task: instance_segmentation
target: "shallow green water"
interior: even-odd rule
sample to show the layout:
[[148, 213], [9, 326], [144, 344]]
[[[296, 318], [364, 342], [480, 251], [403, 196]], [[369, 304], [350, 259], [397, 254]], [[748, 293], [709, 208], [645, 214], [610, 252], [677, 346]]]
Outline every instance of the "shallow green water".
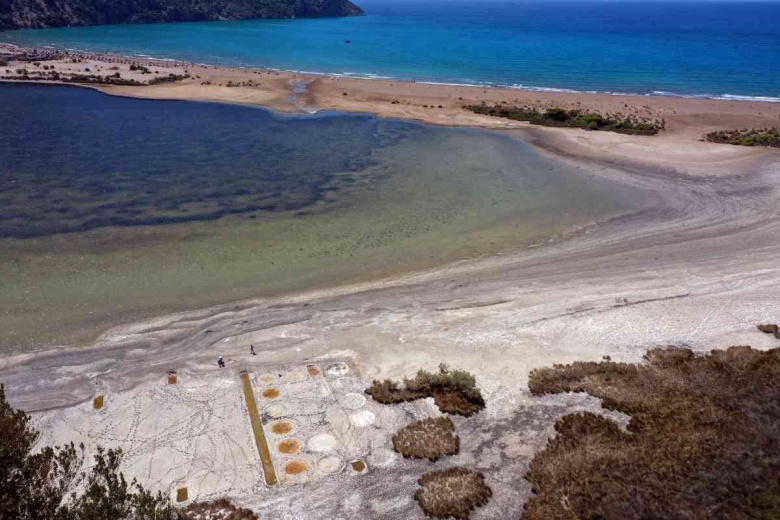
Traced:
[[[257, 296], [278, 294], [383, 277], [519, 248], [634, 207], [642, 194], [586, 176], [565, 164], [539, 156], [533, 149], [511, 138], [483, 131], [446, 129], [359, 116], [280, 118], [258, 109], [197, 103], [141, 101], [110, 97], [91, 91], [64, 89], [17, 87], [9, 95], [38, 96], [38, 104], [14, 103], [0, 108], [3, 131], [15, 132], [14, 148], [0, 146], [0, 181], [3, 185], [0, 229], [0, 346], [7, 353], [53, 344], [81, 343], [110, 326], [151, 316]], [[66, 140], [62, 134], [69, 129], [75, 111], [86, 115]], [[36, 118], [52, 119], [46, 127], [26, 123], [34, 110]], [[143, 123], [133, 124], [123, 104], [128, 103]], [[221, 147], [208, 139], [217, 131]]]

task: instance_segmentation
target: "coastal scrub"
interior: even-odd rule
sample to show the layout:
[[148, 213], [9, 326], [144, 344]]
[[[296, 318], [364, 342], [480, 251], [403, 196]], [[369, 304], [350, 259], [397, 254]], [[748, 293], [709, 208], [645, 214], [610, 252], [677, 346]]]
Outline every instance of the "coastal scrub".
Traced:
[[435, 471], [424, 474], [417, 482], [421, 487], [415, 494], [415, 498], [427, 516], [439, 518], [454, 518], [458, 520], [467, 520], [472, 510], [487, 503], [492, 495], [492, 490], [485, 483], [484, 475], [459, 467], [439, 471]]
[[437, 461], [440, 457], [458, 454], [460, 445], [459, 438], [454, 433], [454, 425], [450, 417], [438, 417], [417, 421], [401, 429], [392, 439], [394, 449], [406, 458], [426, 458], [431, 461]]
[[375, 380], [365, 392], [375, 400], [383, 404], [393, 404], [412, 401], [428, 397], [433, 397], [441, 412], [466, 416], [471, 416], [484, 408], [485, 403], [480, 391], [476, 386], [476, 381], [473, 375], [461, 370], [450, 370], [446, 365], [441, 364], [438, 373], [431, 373], [424, 370], [419, 370], [413, 379], [405, 379], [400, 383], [390, 380], [386, 380], [382, 382]]
[[780, 147], [780, 128], [774, 128], [754, 129], [727, 130], [715, 131], [705, 134], [704, 139], [710, 142], [746, 146]]
[[529, 388], [534, 395], [568, 392], [586, 392], [603, 400], [603, 407], [632, 415], [625, 432], [614, 422], [600, 415], [585, 413], [566, 415], [555, 424], [556, 435], [532, 461], [526, 477], [536, 495], [526, 504], [524, 518], [531, 520], [555, 518], [595, 518], [628, 520], [646, 518], [780, 518], [780, 405], [780, 348], [762, 352], [743, 345], [695, 356], [691, 350], [678, 348], [654, 349], [645, 354], [646, 364], [580, 362], [535, 370], [530, 373]]
[[604, 115], [594, 112], [576, 109], [569, 110], [558, 107], [544, 109], [528, 106], [517, 106], [501, 104], [489, 105], [483, 102], [482, 104], [465, 106], [464, 108], [478, 114], [486, 115], [528, 122], [535, 125], [555, 127], [565, 127], [607, 131], [633, 135], [654, 135], [665, 128], [665, 122], [661, 120], [608, 114]]

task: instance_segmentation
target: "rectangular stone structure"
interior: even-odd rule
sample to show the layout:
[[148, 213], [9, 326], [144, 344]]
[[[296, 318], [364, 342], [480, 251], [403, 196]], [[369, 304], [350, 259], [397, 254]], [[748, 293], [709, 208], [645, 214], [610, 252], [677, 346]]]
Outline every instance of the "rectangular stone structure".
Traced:
[[242, 373], [241, 377], [244, 395], [258, 451], [260, 455], [263, 471], [266, 483], [268, 486], [276, 485], [278, 481], [272, 459], [271, 453], [264, 433], [262, 421], [252, 387], [250, 378], [247, 373]]

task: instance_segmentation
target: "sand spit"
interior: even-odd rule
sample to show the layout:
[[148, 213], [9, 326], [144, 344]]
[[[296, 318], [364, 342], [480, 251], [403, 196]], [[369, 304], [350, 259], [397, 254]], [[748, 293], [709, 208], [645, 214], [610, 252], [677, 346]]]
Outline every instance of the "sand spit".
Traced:
[[[780, 156], [780, 151], [729, 146], [701, 142], [702, 135], [710, 131], [780, 126], [780, 103], [713, 99], [529, 91], [518, 89], [480, 87], [315, 75], [259, 69], [233, 68], [165, 60], [60, 50], [65, 58], [50, 62], [53, 69], [66, 75], [85, 68], [103, 73], [117, 69], [124, 78], [147, 81], [154, 75], [190, 74], [184, 81], [143, 86], [87, 85], [109, 94], [140, 98], [208, 101], [261, 106], [283, 113], [312, 113], [322, 110], [369, 113], [382, 117], [412, 120], [441, 125], [521, 130], [525, 138], [563, 153], [661, 165], [684, 163], [693, 166]], [[462, 108], [466, 105], [483, 103], [503, 103], [544, 108], [557, 107], [664, 120], [667, 131], [653, 138], [569, 129], [533, 127], [527, 123], [475, 114]], [[34, 54], [52, 53], [52, 50], [28, 49], [9, 44], [0, 44], [0, 57], [27, 52]], [[0, 69], [0, 76], [14, 77], [18, 67], [36, 69], [30, 63], [12, 61]], [[145, 75], [129, 69], [134, 64], [150, 68], [155, 74]], [[72, 59], [83, 60], [74, 65]]]
[[[598, 166], [594, 172], [653, 190], [665, 202], [655, 210], [613, 221], [569, 240], [502, 257], [456, 265], [394, 279], [284, 297], [251, 300], [157, 318], [107, 331], [94, 345], [5, 358], [0, 373], [11, 403], [34, 413], [46, 443], [85, 439], [124, 448], [131, 458], [127, 473], [175, 496], [177, 488], [188, 487], [190, 499], [225, 496], [265, 518], [425, 518], [413, 498], [418, 477], [431, 469], [429, 461], [402, 460], [393, 452], [389, 434], [415, 420], [439, 416], [429, 399], [386, 408], [358, 399], [371, 379], [398, 379], [421, 368], [432, 370], [441, 362], [474, 372], [488, 407], [471, 418], [455, 418], [461, 453], [435, 464], [438, 470], [459, 465], [482, 473], [494, 496], [471, 516], [477, 520], [520, 515], [531, 488], [522, 478], [533, 455], [545, 445], [557, 417], [582, 409], [601, 413], [597, 399], [582, 395], [529, 396], [527, 374], [532, 368], [582, 360], [639, 361], [648, 347], [682, 344], [698, 351], [748, 344], [761, 350], [779, 345], [773, 336], [756, 331], [755, 324], [778, 321], [777, 281], [780, 277], [780, 152], [699, 143], [698, 132], [717, 125], [750, 126], [777, 120], [780, 107], [761, 103], [639, 98], [654, 110], [666, 110], [668, 134], [651, 138], [513, 125], [510, 130], [554, 153]], [[307, 106], [362, 111], [456, 125], [508, 124], [482, 119], [456, 108], [460, 95], [510, 96], [503, 91], [315, 77], [305, 94]], [[106, 92], [143, 97], [203, 99], [288, 108], [289, 75], [203, 67], [189, 72], [213, 83], [253, 73], [261, 87], [230, 87], [184, 83], [156, 87], [104, 88]], [[250, 375], [282, 485], [266, 489], [239, 381], [242, 371]], [[626, 98], [513, 92], [511, 96], [558, 102], [565, 99], [631, 105], [639, 101]], [[358, 475], [348, 468], [351, 460], [362, 460], [370, 470]], [[283, 441], [301, 448], [293, 454], [275, 449]], [[104, 407], [95, 410], [93, 398], [104, 395]], [[178, 375], [177, 385], [166, 384], [172, 370]], [[409, 104], [390, 103], [403, 92]], [[228, 366], [220, 370], [215, 363], [221, 354]]]

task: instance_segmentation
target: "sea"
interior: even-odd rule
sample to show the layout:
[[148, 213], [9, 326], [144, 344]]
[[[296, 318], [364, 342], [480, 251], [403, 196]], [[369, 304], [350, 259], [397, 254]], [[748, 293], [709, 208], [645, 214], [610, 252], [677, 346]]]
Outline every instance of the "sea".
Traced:
[[750, 1], [488, 0], [356, 0], [367, 15], [348, 18], [246, 21], [82, 27], [0, 32], [0, 42], [166, 58], [212, 64], [439, 83], [489, 85], [527, 89], [780, 101], [780, 1]]

